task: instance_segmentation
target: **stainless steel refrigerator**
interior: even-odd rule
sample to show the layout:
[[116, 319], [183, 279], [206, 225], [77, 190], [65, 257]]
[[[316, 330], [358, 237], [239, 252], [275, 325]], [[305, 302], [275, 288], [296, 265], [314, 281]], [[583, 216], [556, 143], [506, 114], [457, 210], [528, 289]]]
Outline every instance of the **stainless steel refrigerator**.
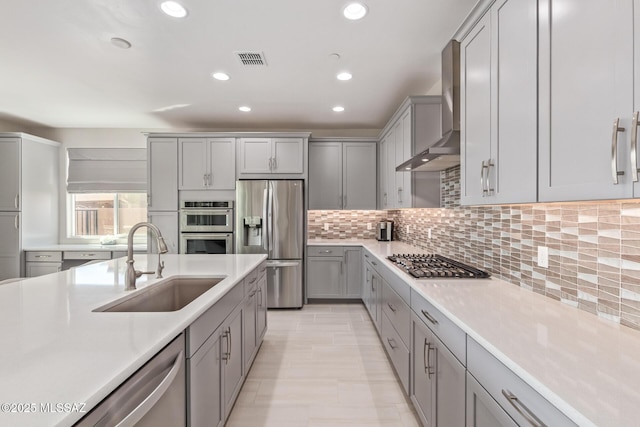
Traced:
[[304, 206], [304, 189], [302, 180], [243, 180], [236, 183], [236, 208], [235, 253], [240, 254], [267, 254], [267, 304], [269, 308], [298, 308], [303, 306], [303, 290]]

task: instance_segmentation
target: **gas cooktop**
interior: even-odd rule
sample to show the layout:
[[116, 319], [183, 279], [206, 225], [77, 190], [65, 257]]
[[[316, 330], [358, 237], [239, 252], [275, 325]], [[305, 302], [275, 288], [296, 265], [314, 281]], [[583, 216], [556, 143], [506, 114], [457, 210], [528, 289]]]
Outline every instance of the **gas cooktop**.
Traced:
[[486, 278], [490, 277], [490, 273], [475, 268], [443, 256], [435, 254], [395, 254], [387, 258], [407, 273], [416, 278]]

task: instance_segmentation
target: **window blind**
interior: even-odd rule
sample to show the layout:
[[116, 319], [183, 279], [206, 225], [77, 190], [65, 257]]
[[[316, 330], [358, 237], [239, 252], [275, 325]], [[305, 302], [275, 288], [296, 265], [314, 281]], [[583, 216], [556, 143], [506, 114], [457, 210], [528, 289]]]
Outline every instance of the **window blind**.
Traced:
[[67, 193], [104, 193], [127, 192], [146, 192], [147, 188], [146, 165], [147, 158], [146, 149], [130, 148], [67, 148], [68, 164]]

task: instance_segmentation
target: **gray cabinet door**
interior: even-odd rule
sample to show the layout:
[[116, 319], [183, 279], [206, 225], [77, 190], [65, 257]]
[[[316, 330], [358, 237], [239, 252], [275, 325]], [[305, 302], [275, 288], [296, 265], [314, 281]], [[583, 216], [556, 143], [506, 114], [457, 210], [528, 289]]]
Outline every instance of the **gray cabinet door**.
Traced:
[[475, 379], [471, 374], [467, 372], [466, 377], [466, 427], [516, 427], [517, 425], [501, 407], [493, 399]]
[[244, 373], [244, 367], [242, 354], [243, 306], [241, 303], [228, 318], [222, 326], [221, 336], [223, 341], [221, 346], [222, 352], [223, 388], [224, 408], [225, 420], [229, 416], [235, 400], [240, 390]]
[[391, 129], [386, 138], [386, 150], [387, 154], [386, 159], [386, 166], [387, 175], [386, 179], [387, 183], [387, 209], [398, 208], [397, 199], [396, 174], [395, 168], [396, 166], [396, 138], [394, 129]]
[[326, 143], [309, 143], [309, 209], [318, 209], [333, 210], [342, 209], [342, 162], [342, 144], [338, 142]]
[[53, 273], [60, 272], [62, 268], [62, 262], [25, 262], [25, 277], [36, 277]]
[[412, 369], [413, 377], [411, 383], [411, 399], [425, 427], [430, 427], [435, 426], [436, 416], [436, 369], [431, 365], [432, 355], [430, 351], [433, 341], [433, 334], [421, 321], [413, 319], [412, 324], [412, 360], [413, 364]]
[[342, 298], [344, 286], [343, 283], [343, 257], [309, 257], [307, 260], [307, 298]]
[[201, 190], [206, 188], [207, 180], [207, 150], [206, 139], [202, 138], [180, 138], [179, 143], [179, 190]]
[[221, 370], [223, 362], [221, 356], [221, 334], [217, 331], [211, 335], [188, 362], [188, 418], [190, 426], [221, 426], [224, 420], [223, 415], [221, 393]]
[[346, 272], [345, 277], [345, 298], [362, 298], [362, 261], [363, 257], [361, 248], [344, 248], [344, 258], [345, 262], [344, 271]]
[[257, 342], [256, 335], [257, 331], [256, 327], [257, 313], [257, 287], [254, 286], [249, 292], [246, 298], [244, 306], [243, 315], [244, 316], [243, 323], [244, 330], [243, 333], [243, 340], [244, 368], [245, 372], [247, 371], [255, 351]]
[[0, 141], [0, 181], [2, 184], [0, 190], [0, 211], [19, 211], [21, 203], [20, 196], [21, 171], [20, 169], [21, 161], [20, 138], [2, 138]]
[[485, 171], [482, 167], [491, 156], [491, 37], [491, 14], [487, 12], [460, 44], [461, 65], [461, 102], [464, 107], [461, 110], [461, 204], [476, 204], [485, 203], [483, 199], [483, 186], [481, 177]]
[[[179, 237], [178, 224], [179, 220], [177, 211], [171, 212], [162, 212], [148, 211], [148, 221], [158, 227], [166, 243], [170, 253], [175, 254], [179, 254]], [[157, 253], [157, 247], [155, 240], [151, 233], [148, 233], [147, 242], [148, 253]]]
[[272, 156], [271, 139], [267, 138], [244, 138], [240, 140], [240, 151], [238, 160], [239, 174], [258, 174], [271, 173]]
[[274, 138], [272, 141], [272, 172], [276, 173], [299, 174], [303, 173], [303, 138]]
[[491, 8], [492, 67], [491, 146], [491, 163], [495, 166], [488, 166], [486, 187], [494, 190], [486, 200], [491, 203], [516, 203], [535, 202], [537, 198], [537, 25], [537, 0], [499, 0]]
[[261, 275], [259, 274], [257, 289], [257, 309], [256, 330], [257, 344], [259, 344], [266, 331], [267, 325], [267, 278], [266, 273]]
[[147, 170], [148, 186], [148, 211], [176, 211], [178, 208], [178, 143], [177, 138], [149, 138], [147, 142], [148, 156]]
[[235, 190], [235, 180], [236, 176], [235, 169], [235, 161], [236, 157], [235, 152], [235, 138], [216, 138], [207, 140], [208, 149], [207, 188], [211, 190]]
[[378, 171], [379, 175], [378, 203], [378, 207], [383, 210], [388, 208], [388, 182], [387, 159], [388, 154], [387, 151], [388, 142], [386, 138], [382, 138], [378, 146]]
[[[629, 144], [633, 103], [633, 36], [633, 2], [626, 0], [548, 0], [539, 12], [545, 16], [539, 23], [539, 201], [560, 201], [629, 198], [632, 194], [631, 175], [629, 165]], [[617, 156], [612, 157], [613, 139], [618, 134]], [[619, 127], [626, 130], [614, 131], [614, 121], [620, 118]], [[616, 177], [616, 166], [624, 175]]]
[[343, 201], [343, 209], [364, 210], [372, 210], [376, 208], [376, 145], [372, 143], [360, 142], [350, 142], [342, 144], [342, 184], [344, 200]]
[[433, 334], [433, 359], [435, 364], [436, 380], [436, 426], [460, 426], [464, 425], [465, 419], [465, 368], [437, 337]]
[[0, 236], [3, 236], [0, 240], [0, 280], [21, 277], [21, 267], [20, 263], [21, 241], [20, 224], [21, 216], [19, 212], [0, 212]]

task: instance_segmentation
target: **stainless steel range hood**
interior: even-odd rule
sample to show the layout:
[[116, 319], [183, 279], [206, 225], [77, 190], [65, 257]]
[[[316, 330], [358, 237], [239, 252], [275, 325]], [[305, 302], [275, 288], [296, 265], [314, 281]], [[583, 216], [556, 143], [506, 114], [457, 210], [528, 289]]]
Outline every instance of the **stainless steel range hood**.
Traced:
[[432, 144], [425, 150], [415, 155], [410, 159], [396, 167], [397, 172], [440, 171], [460, 164], [460, 53], [460, 44], [452, 39], [443, 50], [442, 56], [442, 127], [443, 137]]

